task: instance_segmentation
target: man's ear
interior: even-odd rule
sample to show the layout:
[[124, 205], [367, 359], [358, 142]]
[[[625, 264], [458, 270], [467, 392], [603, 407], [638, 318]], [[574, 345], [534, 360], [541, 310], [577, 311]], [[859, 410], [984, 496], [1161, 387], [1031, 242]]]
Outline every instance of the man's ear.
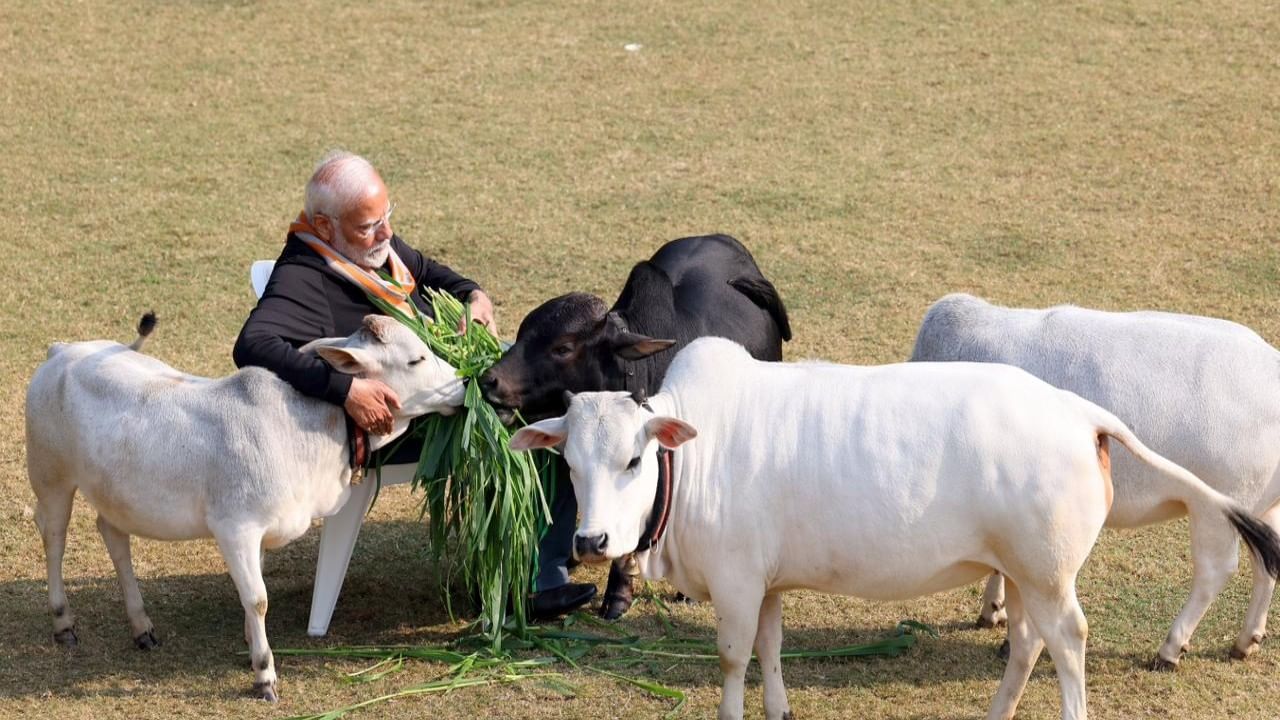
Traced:
[[639, 360], [671, 347], [675, 344], [676, 340], [658, 339], [630, 332], [621, 332], [611, 339], [612, 350], [619, 357], [626, 360]]
[[367, 374], [376, 368], [376, 364], [370, 354], [363, 350], [350, 348], [331, 346], [319, 346], [314, 349], [318, 355], [336, 370], [345, 374], [358, 375]]
[[685, 422], [673, 417], [658, 416], [647, 421], [645, 425], [645, 432], [649, 437], [656, 438], [661, 445], [668, 449], [674, 449], [697, 436], [697, 432], [694, 427]]
[[516, 432], [509, 441], [509, 448], [514, 451], [551, 448], [557, 446], [566, 439], [566, 422], [564, 416], [540, 421], [527, 426]]
[[319, 213], [313, 213], [310, 218], [312, 227], [316, 230], [316, 236], [327, 243], [332, 242], [333, 234], [333, 220], [326, 215]]

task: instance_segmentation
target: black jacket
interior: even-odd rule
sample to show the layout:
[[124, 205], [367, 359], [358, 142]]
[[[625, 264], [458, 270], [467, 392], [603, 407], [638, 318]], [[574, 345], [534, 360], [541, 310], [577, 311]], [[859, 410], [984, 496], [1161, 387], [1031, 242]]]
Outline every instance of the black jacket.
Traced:
[[[338, 405], [344, 405], [353, 376], [335, 371], [317, 357], [301, 355], [296, 349], [317, 338], [348, 336], [361, 327], [364, 315], [381, 313], [361, 288], [329, 269], [325, 260], [294, 235], [290, 234], [261, 298], [244, 325], [232, 352], [237, 367], [258, 366], [270, 369], [302, 393]], [[431, 315], [430, 304], [421, 293], [426, 287], [443, 290], [464, 301], [480, 285], [429, 259], [394, 235], [392, 249], [406, 265], [418, 284], [411, 298], [424, 313]]]

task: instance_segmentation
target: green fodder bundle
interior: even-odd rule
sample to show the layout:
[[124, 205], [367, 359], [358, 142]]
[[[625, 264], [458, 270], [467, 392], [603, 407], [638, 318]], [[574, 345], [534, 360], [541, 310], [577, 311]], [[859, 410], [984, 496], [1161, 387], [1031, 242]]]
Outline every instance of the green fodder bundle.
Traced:
[[[439, 565], [451, 568], [445, 577], [445, 590], [456, 581], [481, 604], [480, 629], [490, 636], [495, 649], [500, 649], [505, 628], [523, 634], [527, 619], [526, 603], [537, 553], [537, 543], [551, 518], [541, 478], [553, 465], [548, 454], [513, 453], [507, 446], [511, 434], [482, 396], [477, 379], [500, 358], [501, 348], [496, 338], [481, 324], [470, 321], [469, 309], [451, 295], [429, 289], [425, 291], [433, 307], [435, 322], [416, 312], [413, 317], [370, 295], [382, 310], [414, 330], [433, 352], [456, 368], [467, 383], [463, 411], [451, 416], [432, 415], [419, 423], [413, 436], [422, 439], [422, 450], [412, 486], [425, 492], [423, 511], [428, 515], [432, 554]], [[456, 331], [464, 315], [467, 321], [465, 333]], [[449, 557], [445, 555], [451, 539], [454, 547]]]

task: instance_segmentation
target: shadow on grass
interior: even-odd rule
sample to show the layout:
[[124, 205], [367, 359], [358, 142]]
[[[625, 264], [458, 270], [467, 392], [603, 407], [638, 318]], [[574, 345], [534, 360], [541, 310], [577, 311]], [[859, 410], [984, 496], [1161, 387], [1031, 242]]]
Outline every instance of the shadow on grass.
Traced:
[[[134, 649], [115, 575], [68, 579], [69, 601], [78, 618], [79, 647], [67, 651], [53, 644], [44, 579], [0, 581], [0, 635], [5, 653], [18, 660], [0, 678], [0, 697], [32, 697], [51, 692], [68, 697], [133, 696], [141, 685], [173, 687], [174, 695], [194, 700], [241, 697], [247, 693], [251, 678], [242, 638], [243, 614], [233, 584], [225, 572], [141, 578], [141, 590], [163, 646], [146, 653]], [[365, 524], [327, 637], [317, 639], [306, 636], [318, 533], [312, 532], [285, 548], [267, 553], [264, 574], [269, 594], [268, 634], [273, 648], [324, 648], [353, 645], [442, 645], [460, 636], [466, 616], [452, 620], [443, 605], [437, 569], [428, 557], [424, 526], [412, 521], [382, 521]], [[1005, 664], [995, 655], [1004, 631], [976, 630], [965, 620], [937, 625], [941, 638], [922, 637], [916, 646], [896, 658], [788, 659], [783, 670], [789, 687], [862, 687], [893, 683], [925, 685], [976, 680], [998, 682]], [[674, 688], [718, 687], [722, 679], [716, 661], [653, 660], [618, 669], [626, 675], [653, 678]], [[848, 625], [786, 629], [783, 649], [819, 650], [882, 640], [893, 632], [893, 627]], [[334, 677], [336, 664], [322, 658], [277, 657], [282, 677]], [[614, 627], [624, 633], [657, 639], [664, 631], [651, 606], [642, 603]], [[713, 615], [707, 607], [673, 617], [678, 634], [714, 640]], [[1090, 650], [1094, 657], [1119, 659], [1140, 668], [1150, 658]], [[619, 654], [593, 654], [584, 660], [619, 658]], [[466, 601], [454, 598], [454, 608], [466, 612]], [[352, 662], [338, 661], [341, 671], [353, 670]], [[758, 668], [752, 664], [752, 682], [759, 682]], [[1043, 658], [1038, 673], [1052, 672]]]
[[[135, 650], [116, 576], [66, 578], [68, 601], [76, 617], [79, 646], [69, 650], [54, 644], [45, 579], [0, 582], [0, 643], [6, 656], [22, 659], [0, 676], [0, 697], [32, 696], [54, 691], [64, 695], [130, 693], [126, 686], [140, 678], [151, 684], [173, 677], [242, 677], [245, 689], [252, 682], [243, 637], [244, 614], [233, 583], [226, 573], [141, 577], [139, 583], [148, 614], [162, 643], [159, 649], [147, 652]], [[313, 531], [289, 546], [266, 553], [264, 574], [269, 600], [267, 628], [271, 647], [327, 647], [345, 645], [440, 644], [455, 638], [463, 625], [450, 619], [442, 601], [437, 572], [427, 556], [425, 529], [413, 521], [367, 522], [362, 531], [326, 638], [311, 638], [306, 634], [319, 533]], [[293, 672], [310, 661], [288, 658], [281, 674]], [[454, 609], [465, 612], [466, 601], [454, 597]]]

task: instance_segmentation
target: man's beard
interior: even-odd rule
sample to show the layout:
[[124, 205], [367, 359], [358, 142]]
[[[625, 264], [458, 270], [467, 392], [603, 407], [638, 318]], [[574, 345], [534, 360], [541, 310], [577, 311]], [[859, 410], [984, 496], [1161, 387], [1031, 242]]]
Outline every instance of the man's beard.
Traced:
[[366, 269], [374, 269], [382, 267], [386, 262], [390, 252], [390, 239], [375, 243], [372, 247], [366, 249], [355, 246], [348, 242], [338, 226], [334, 223], [332, 245], [335, 249], [349, 260]]

